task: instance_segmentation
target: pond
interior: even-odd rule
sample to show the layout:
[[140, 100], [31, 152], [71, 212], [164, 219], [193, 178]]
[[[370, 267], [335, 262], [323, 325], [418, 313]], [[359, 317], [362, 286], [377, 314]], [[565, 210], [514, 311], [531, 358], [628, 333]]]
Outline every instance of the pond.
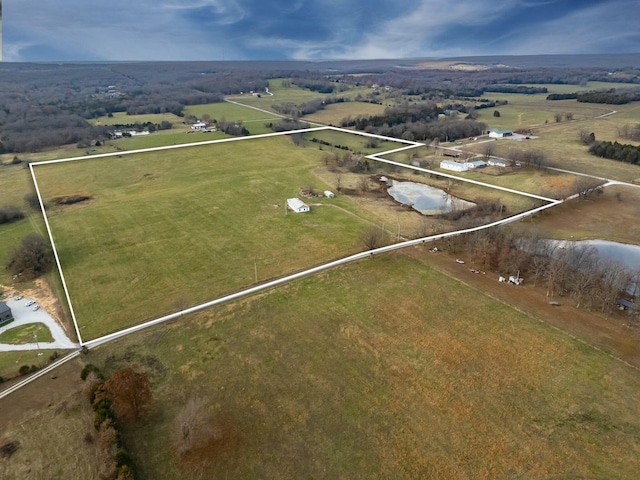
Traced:
[[549, 240], [551, 244], [563, 247], [574, 245], [581, 247], [593, 247], [600, 256], [617, 262], [623, 265], [632, 272], [636, 271], [640, 271], [640, 246], [609, 241], [596, 239], [596, 240], [569, 241]]
[[[640, 272], [640, 246], [597, 239], [591, 240], [573, 241], [547, 240], [547, 242], [560, 248], [567, 248], [575, 246], [581, 249], [588, 248], [594, 248], [595, 254], [602, 258], [616, 262], [622, 265], [633, 274]], [[640, 278], [635, 276], [626, 290], [630, 295], [636, 295], [640, 288]]]
[[387, 193], [400, 203], [410, 206], [415, 210], [425, 215], [436, 215], [456, 211], [465, 210], [474, 207], [476, 204], [448, 194], [444, 190], [419, 183], [413, 182], [392, 180], [392, 185], [388, 188]]

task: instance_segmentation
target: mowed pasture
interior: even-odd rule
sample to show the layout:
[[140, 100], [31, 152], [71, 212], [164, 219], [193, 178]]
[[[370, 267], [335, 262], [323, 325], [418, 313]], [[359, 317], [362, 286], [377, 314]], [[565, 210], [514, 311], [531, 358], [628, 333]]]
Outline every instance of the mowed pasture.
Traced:
[[285, 136], [100, 159], [36, 166], [36, 175], [43, 197], [48, 201], [57, 196], [80, 194], [92, 195], [92, 200], [69, 206], [51, 206], [47, 212], [82, 336], [86, 340], [248, 287], [257, 281], [263, 281], [362, 250], [358, 237], [366, 224], [341, 209], [314, 207], [309, 214], [285, 214], [284, 202], [311, 184], [323, 190], [312, 170], [320, 165], [322, 152], [315, 149], [295, 147]]
[[[639, 371], [429, 267], [430, 254], [424, 248], [422, 258], [398, 253], [370, 259], [295, 282], [248, 299], [208, 310], [162, 327], [135, 334], [93, 351], [85, 360], [110, 370], [135, 362], [151, 375], [155, 404], [138, 425], [126, 431], [126, 441], [144, 478], [563, 478], [632, 478], [640, 468], [640, 411], [636, 400], [640, 391]], [[203, 398], [226, 432], [224, 439], [190, 463], [180, 463], [171, 440], [176, 433], [175, 417], [190, 396]]]
[[[479, 120], [484, 121], [489, 127], [507, 129], [531, 128], [537, 139], [518, 141], [503, 139], [495, 143], [495, 155], [508, 156], [511, 149], [540, 151], [546, 154], [549, 164], [561, 168], [624, 181], [631, 181], [640, 178], [640, 167], [594, 156], [588, 153], [588, 147], [580, 142], [579, 137], [581, 131], [594, 132], [597, 141], [615, 141], [637, 145], [637, 142], [619, 138], [618, 129], [626, 124], [637, 125], [640, 112], [640, 101], [622, 105], [612, 105], [580, 103], [575, 100], [547, 101], [545, 94], [531, 95], [503, 94], [490, 94], [490, 98], [508, 100], [509, 105], [479, 110]], [[575, 118], [569, 121], [563, 118], [561, 122], [555, 122], [554, 115], [557, 113], [563, 115], [571, 112]], [[479, 153], [484, 152], [484, 145], [469, 145], [469, 150]], [[493, 110], [499, 110], [501, 117], [493, 117]], [[615, 111], [612, 115], [600, 116]]]
[[381, 105], [370, 103], [353, 101], [353, 102], [336, 103], [327, 106], [323, 109], [310, 115], [306, 115], [301, 119], [309, 121], [330, 125], [340, 126], [341, 121], [348, 117], [369, 116], [381, 115], [384, 111], [385, 107]]

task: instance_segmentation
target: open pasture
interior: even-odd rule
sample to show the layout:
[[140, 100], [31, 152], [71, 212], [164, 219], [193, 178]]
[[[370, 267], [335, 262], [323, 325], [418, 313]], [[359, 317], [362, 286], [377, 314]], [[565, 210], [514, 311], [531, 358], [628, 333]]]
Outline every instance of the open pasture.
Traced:
[[47, 211], [83, 339], [89, 339], [248, 287], [257, 280], [262, 281], [362, 250], [358, 238], [366, 223], [340, 209], [313, 207], [309, 214], [285, 214], [284, 202], [311, 184], [322, 190], [311, 170], [320, 165], [322, 153], [316, 149], [295, 147], [286, 136], [125, 156], [37, 166], [36, 176], [45, 200], [62, 195], [87, 194], [93, 197], [91, 201], [63, 207], [53, 206]]
[[183, 118], [172, 113], [152, 114], [147, 114], [129, 115], [125, 112], [114, 112], [111, 117], [107, 116], [104, 116], [89, 120], [89, 122], [95, 125], [102, 125], [106, 126], [113, 125], [125, 125], [139, 123], [141, 124], [149, 122], [154, 123], [160, 123], [163, 121], [167, 121], [174, 125], [182, 124]]
[[342, 120], [348, 117], [367, 116], [381, 115], [384, 111], [385, 107], [381, 105], [363, 102], [357, 102], [353, 101], [333, 104], [329, 105], [324, 109], [309, 115], [304, 116], [303, 120], [321, 123], [323, 124], [339, 126]]
[[[431, 255], [425, 248], [423, 257], [398, 253], [363, 261], [296, 282], [243, 301], [217, 307], [152, 331], [136, 334], [92, 352], [90, 361], [111, 370], [132, 361], [150, 365], [155, 401], [152, 413], [126, 435], [127, 443], [144, 478], [361, 478], [631, 478], [640, 469], [640, 417], [636, 400], [640, 387], [638, 371], [514, 309], [427, 266]], [[170, 439], [175, 433], [174, 419], [191, 394], [205, 399], [213, 413], [234, 432], [198, 464], [179, 463]]]

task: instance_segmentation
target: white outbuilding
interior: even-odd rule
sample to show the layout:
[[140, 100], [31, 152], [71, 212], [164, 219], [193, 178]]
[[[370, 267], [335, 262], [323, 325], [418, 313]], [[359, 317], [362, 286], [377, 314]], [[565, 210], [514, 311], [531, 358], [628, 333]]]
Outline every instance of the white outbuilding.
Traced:
[[298, 198], [291, 198], [287, 200], [287, 204], [289, 208], [293, 211], [297, 213], [300, 213], [309, 212], [310, 210], [309, 206], [303, 202]]
[[336, 195], [332, 192], [328, 190], [325, 190], [323, 193], [326, 198], [334, 198], [335, 196]]
[[462, 163], [450, 160], [443, 160], [440, 164], [440, 168], [442, 169], [454, 171], [458, 172], [462, 172], [467, 171], [469, 167], [466, 163]]

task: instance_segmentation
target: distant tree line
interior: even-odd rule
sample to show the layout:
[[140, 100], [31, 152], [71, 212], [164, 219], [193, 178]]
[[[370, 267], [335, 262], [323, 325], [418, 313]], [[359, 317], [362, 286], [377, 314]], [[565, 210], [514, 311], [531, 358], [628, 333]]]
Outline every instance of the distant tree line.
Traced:
[[547, 100], [558, 100], [575, 99], [579, 102], [586, 103], [611, 104], [624, 104], [636, 101], [640, 101], [640, 91], [634, 90], [618, 90], [613, 89], [605, 91], [599, 91], [579, 92], [560, 94], [551, 94], [547, 96]]
[[612, 104], [616, 104], [616, 105], [629, 103], [635, 101], [640, 101], [640, 91], [632, 90], [634, 91], [609, 90], [611, 91], [598, 91], [578, 93], [577, 98], [577, 102], [589, 103]]
[[638, 146], [626, 144], [621, 144], [616, 141], [615, 142], [605, 141], [593, 143], [588, 152], [599, 157], [611, 159], [627, 163], [636, 164], [640, 163], [640, 147]]
[[534, 87], [519, 85], [491, 85], [487, 86], [482, 89], [486, 92], [508, 93], [525, 94], [536, 94], [547, 93], [548, 89], [545, 87]]
[[287, 102], [274, 104], [272, 108], [279, 113], [295, 118], [302, 116], [311, 114], [321, 110], [332, 104], [348, 102], [350, 100], [343, 97], [327, 96], [329, 97], [315, 99], [301, 104], [296, 104], [292, 102]]

